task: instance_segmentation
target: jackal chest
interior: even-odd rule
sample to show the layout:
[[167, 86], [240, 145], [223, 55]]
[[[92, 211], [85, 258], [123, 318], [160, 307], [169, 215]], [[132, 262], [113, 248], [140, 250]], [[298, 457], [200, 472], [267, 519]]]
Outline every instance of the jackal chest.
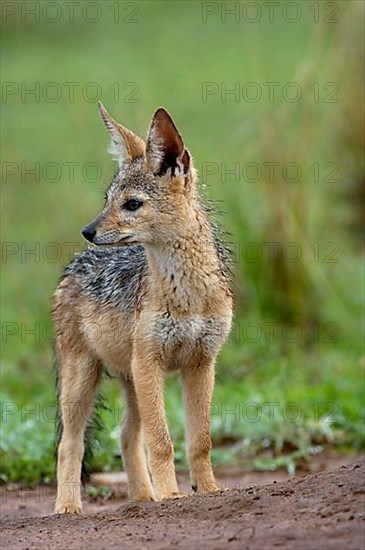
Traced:
[[171, 370], [180, 369], [189, 364], [205, 359], [214, 358], [217, 353], [224, 342], [229, 332], [231, 319], [222, 317], [210, 317], [194, 316], [186, 318], [176, 318], [167, 314], [155, 315], [151, 323], [151, 332], [150, 334], [153, 345], [165, 364], [167, 369]]

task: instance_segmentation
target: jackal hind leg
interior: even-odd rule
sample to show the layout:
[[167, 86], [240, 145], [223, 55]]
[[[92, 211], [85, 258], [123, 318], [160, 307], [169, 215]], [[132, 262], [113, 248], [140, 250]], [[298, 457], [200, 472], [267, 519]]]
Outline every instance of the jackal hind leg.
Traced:
[[183, 396], [186, 419], [186, 434], [191, 485], [194, 492], [203, 493], [212, 492], [218, 490], [212, 469], [211, 462], [211, 451], [210, 416], [211, 402], [214, 386], [214, 360], [210, 361], [203, 361], [198, 365], [194, 367], [188, 367], [182, 371], [182, 380]]
[[62, 434], [58, 449], [57, 472], [57, 498], [55, 506], [55, 513], [81, 513], [82, 506], [81, 501], [81, 468], [84, 451], [84, 434], [88, 419], [92, 411], [93, 402], [102, 374], [102, 363], [86, 350], [81, 353], [78, 349], [77, 353], [65, 353], [59, 358], [59, 403], [62, 425]]
[[147, 446], [149, 464], [152, 476], [155, 495], [158, 500], [181, 497], [178, 489], [174, 465], [174, 451], [168, 428], [164, 406], [164, 378], [162, 365], [156, 360], [142, 353], [136, 354], [132, 362], [132, 369], [135, 388], [138, 401], [144, 436]]
[[121, 436], [121, 446], [124, 466], [128, 476], [128, 488], [129, 498], [134, 501], [149, 501], [154, 500], [154, 494], [152, 485], [147, 466], [146, 456], [143, 439], [141, 418], [134, 384], [132, 380], [122, 377], [122, 381], [125, 391], [126, 410], [122, 425]]

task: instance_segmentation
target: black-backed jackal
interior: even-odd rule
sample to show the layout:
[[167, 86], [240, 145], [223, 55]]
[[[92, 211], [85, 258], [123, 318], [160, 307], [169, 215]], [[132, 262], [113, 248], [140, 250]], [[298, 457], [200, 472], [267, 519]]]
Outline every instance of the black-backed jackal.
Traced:
[[[181, 371], [183, 396], [186, 414], [186, 436], [192, 489], [200, 493], [217, 490], [211, 465], [210, 407], [214, 383], [214, 365], [216, 356], [230, 329], [232, 314], [232, 300], [226, 249], [221, 245], [214, 223], [209, 220], [207, 208], [199, 196], [191, 157], [169, 114], [160, 107], [153, 116], [146, 142], [114, 120], [100, 103], [101, 116], [111, 136], [112, 151], [119, 161], [119, 171], [108, 189], [105, 207], [92, 223], [82, 231], [85, 239], [96, 245], [75, 258], [65, 271], [54, 295], [54, 317], [59, 378], [59, 401], [62, 425], [57, 468], [58, 495], [55, 509], [56, 513], [81, 513], [80, 475], [84, 449], [84, 433], [105, 364], [114, 371], [124, 385], [127, 413], [122, 428], [121, 442], [123, 459], [134, 499], [138, 501], [174, 498], [179, 495], [174, 466], [174, 453], [165, 415], [163, 392], [166, 373], [177, 368]], [[90, 326], [94, 330], [95, 338], [90, 337]]]

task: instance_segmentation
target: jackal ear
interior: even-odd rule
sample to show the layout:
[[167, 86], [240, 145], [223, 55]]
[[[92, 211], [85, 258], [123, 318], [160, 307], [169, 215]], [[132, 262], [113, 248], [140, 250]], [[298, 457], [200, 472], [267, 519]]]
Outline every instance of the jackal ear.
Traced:
[[143, 140], [135, 134], [114, 120], [105, 108], [100, 100], [98, 104], [101, 117], [105, 125], [111, 136], [111, 141], [109, 151], [118, 162], [121, 168], [125, 163], [145, 154], [145, 144]]
[[147, 137], [146, 153], [147, 163], [155, 175], [161, 176], [166, 173], [168, 169], [171, 169], [171, 176], [187, 174], [190, 166], [190, 156], [184, 145], [183, 141], [172, 119], [165, 109], [159, 108], [154, 114]]

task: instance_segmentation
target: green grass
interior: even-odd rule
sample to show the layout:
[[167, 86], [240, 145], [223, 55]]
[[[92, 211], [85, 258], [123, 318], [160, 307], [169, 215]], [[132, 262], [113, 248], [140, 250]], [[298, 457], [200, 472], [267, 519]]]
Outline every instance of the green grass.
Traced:
[[[0, 478], [6, 481], [49, 481], [54, 477], [52, 404], [55, 400], [52, 363], [51, 295], [71, 250], [80, 251], [83, 246], [80, 230], [101, 209], [103, 191], [113, 176], [114, 166], [105, 152], [108, 140], [94, 103], [80, 93], [87, 83], [96, 82], [102, 88], [102, 100], [114, 117], [144, 137], [153, 109], [162, 104], [172, 113], [201, 174], [214, 162], [215, 176], [206, 176], [207, 194], [217, 202], [236, 257], [235, 274], [236, 316], [232, 336], [219, 357], [212, 415], [215, 464], [236, 464], [262, 468], [287, 467], [291, 472], [297, 463], [328, 446], [340, 449], [364, 447], [363, 250], [359, 235], [359, 201], [355, 197], [363, 172], [363, 85], [360, 79], [363, 47], [361, 2], [339, 2], [338, 24], [313, 23], [313, 14], [303, 6], [303, 18], [293, 25], [278, 17], [273, 24], [265, 17], [257, 24], [222, 22], [218, 16], [201, 23], [201, 2], [139, 2], [138, 23], [114, 23], [105, 2], [101, 21], [91, 25], [76, 15], [75, 23], [22, 23], [14, 17], [3, 27], [3, 81], [34, 86], [56, 81], [64, 93], [57, 103], [16, 94], [2, 100], [2, 163], [15, 163], [20, 169], [13, 175], [3, 175], [1, 208], [3, 233], [2, 336], [1, 400], [3, 405]], [[113, 412], [103, 412], [110, 434], [104, 434], [95, 454], [94, 469], [120, 467], [116, 402], [123, 406], [117, 381], [108, 379], [103, 386]], [[185, 466], [182, 407], [177, 376], [167, 382], [166, 402], [178, 465]], [[254, 81], [261, 85], [263, 99], [254, 103], [229, 97], [222, 103], [220, 92], [202, 101], [203, 82], [225, 83], [228, 89]], [[262, 178], [224, 176], [224, 166], [245, 168], [250, 161], [263, 169]], [[287, 82], [298, 82], [304, 94], [296, 104], [285, 101], [280, 93]], [[303, 174], [297, 182], [289, 182], [281, 170], [290, 161], [300, 166]], [[298, 262], [289, 262], [284, 255], [286, 244], [296, 242], [303, 254]], [[337, 104], [322, 101], [331, 90], [323, 87], [329, 82], [338, 83]], [[40, 166], [40, 178], [22, 177], [21, 162], [31, 169], [37, 161]], [[279, 82], [279, 92], [270, 103], [263, 82]], [[52, 171], [41, 174], [46, 163], [57, 163], [61, 174], [51, 183]], [[73, 103], [68, 100], [64, 82], [78, 82]], [[264, 253], [253, 262], [246, 243], [253, 243]], [[272, 183], [264, 162], [280, 163]], [[263, 243], [278, 242], [277, 253], [271, 260]], [[102, 174], [96, 178], [92, 168], [85, 179], [84, 166], [96, 162]], [[289, 323], [301, 328], [301, 336], [293, 343], [287, 341], [293, 337]], [[76, 162], [74, 181], [70, 181], [67, 163]], [[319, 101], [315, 103], [313, 85], [318, 81]], [[338, 174], [331, 181], [326, 179], [334, 165]], [[127, 94], [136, 88], [135, 102], [128, 102]], [[115, 81], [120, 91], [120, 101], [115, 101]], [[318, 181], [314, 178], [314, 164], [319, 167]], [[336, 263], [327, 262], [332, 249]]]

